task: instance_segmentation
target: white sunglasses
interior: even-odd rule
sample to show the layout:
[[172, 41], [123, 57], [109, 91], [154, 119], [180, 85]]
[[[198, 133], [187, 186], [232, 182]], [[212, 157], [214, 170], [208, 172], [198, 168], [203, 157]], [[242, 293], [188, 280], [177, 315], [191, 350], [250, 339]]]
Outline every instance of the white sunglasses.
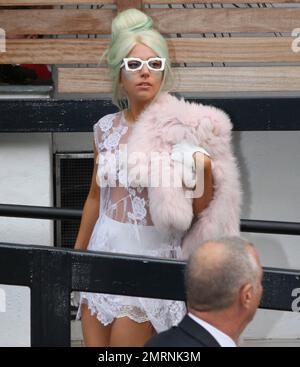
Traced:
[[136, 58], [132, 57], [133, 58], [123, 58], [123, 62], [120, 66], [121, 69], [125, 64], [125, 69], [128, 71], [136, 71], [141, 70], [144, 64], [146, 64], [150, 70], [156, 71], [160, 71], [164, 70], [165, 64], [165, 58], [156, 57], [150, 58], [147, 60], [141, 60], [140, 58]]

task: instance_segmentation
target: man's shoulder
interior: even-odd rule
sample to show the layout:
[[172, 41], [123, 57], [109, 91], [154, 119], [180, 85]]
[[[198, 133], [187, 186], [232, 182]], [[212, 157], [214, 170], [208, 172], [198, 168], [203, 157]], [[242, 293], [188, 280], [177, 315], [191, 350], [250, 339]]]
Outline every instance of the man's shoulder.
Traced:
[[186, 315], [179, 324], [178, 326], [174, 326], [167, 330], [156, 335], [149, 340], [145, 345], [145, 347], [209, 347], [207, 346], [215, 347], [220, 346], [219, 344], [211, 334], [188, 315]]
[[167, 330], [156, 335], [149, 340], [145, 345], [145, 347], [200, 347], [205, 345], [202, 345], [201, 341], [194, 337], [189, 333], [184, 330], [180, 325], [178, 326], [174, 326]]
[[173, 326], [173, 327], [154, 336], [145, 344], [145, 347], [158, 347], [177, 346], [176, 344], [180, 339], [181, 330], [176, 326]]

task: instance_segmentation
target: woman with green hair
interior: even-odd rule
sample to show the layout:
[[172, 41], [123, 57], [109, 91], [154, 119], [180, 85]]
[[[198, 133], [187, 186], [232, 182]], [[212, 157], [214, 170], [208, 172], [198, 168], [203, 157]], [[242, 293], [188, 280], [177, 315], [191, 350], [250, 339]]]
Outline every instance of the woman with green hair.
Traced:
[[[238, 209], [238, 192], [233, 200], [229, 192], [227, 203], [217, 198], [210, 210], [209, 205], [213, 197], [213, 187], [212, 166], [209, 151], [211, 142], [211, 153], [215, 154], [216, 179], [222, 193], [226, 193], [228, 187], [238, 190], [238, 182], [233, 159], [229, 159], [223, 167], [217, 158], [230, 157], [229, 132], [231, 126], [226, 114], [215, 108], [203, 106], [193, 106], [167, 93], [172, 88], [173, 78], [166, 40], [154, 29], [152, 19], [144, 13], [136, 9], [127, 9], [113, 18], [111, 43], [101, 58], [106, 57], [112, 85], [112, 101], [120, 111], [102, 117], [94, 126], [94, 167], [90, 191], [84, 206], [82, 218], [74, 249], [140, 255], [158, 258], [181, 259], [187, 255], [193, 246], [212, 234], [237, 235], [239, 226]], [[150, 337], [179, 323], [187, 312], [185, 302], [181, 301], [81, 292], [77, 319], [81, 319], [85, 346], [143, 346]], [[154, 169], [159, 159], [151, 153], [167, 154], [169, 165]], [[170, 169], [177, 184], [165, 181], [163, 175]], [[222, 176], [223, 171], [231, 173], [231, 181]], [[149, 176], [160, 181], [149, 184]], [[187, 170], [194, 173], [193, 179], [186, 174]], [[194, 192], [200, 187], [199, 195], [193, 196]], [[202, 113], [205, 121], [198, 123]]]

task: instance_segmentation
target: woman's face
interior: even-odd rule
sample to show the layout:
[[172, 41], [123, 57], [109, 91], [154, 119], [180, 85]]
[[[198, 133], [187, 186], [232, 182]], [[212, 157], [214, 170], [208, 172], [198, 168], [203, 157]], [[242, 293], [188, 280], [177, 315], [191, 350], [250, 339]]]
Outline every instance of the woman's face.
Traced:
[[[160, 87], [163, 77], [164, 71], [155, 71], [149, 70], [147, 65], [145, 63], [141, 70], [135, 71], [126, 71], [125, 67], [121, 67], [120, 78], [120, 84], [125, 90], [130, 101], [131, 106], [135, 104], [143, 106], [149, 102], [154, 98]], [[126, 57], [138, 57], [143, 60], [147, 60], [152, 57], [157, 57], [158, 55], [150, 48], [142, 44], [137, 44], [130, 52]], [[137, 85], [143, 82], [150, 83], [150, 86], [145, 88]]]

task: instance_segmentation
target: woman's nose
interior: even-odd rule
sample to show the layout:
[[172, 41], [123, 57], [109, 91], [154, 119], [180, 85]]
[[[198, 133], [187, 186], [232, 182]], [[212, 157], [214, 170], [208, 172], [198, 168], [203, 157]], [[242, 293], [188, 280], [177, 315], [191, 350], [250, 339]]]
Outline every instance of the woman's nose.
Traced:
[[144, 64], [141, 70], [141, 73], [143, 74], [147, 73], [148, 75], [149, 73], [150, 72], [148, 67], [147, 64]]

